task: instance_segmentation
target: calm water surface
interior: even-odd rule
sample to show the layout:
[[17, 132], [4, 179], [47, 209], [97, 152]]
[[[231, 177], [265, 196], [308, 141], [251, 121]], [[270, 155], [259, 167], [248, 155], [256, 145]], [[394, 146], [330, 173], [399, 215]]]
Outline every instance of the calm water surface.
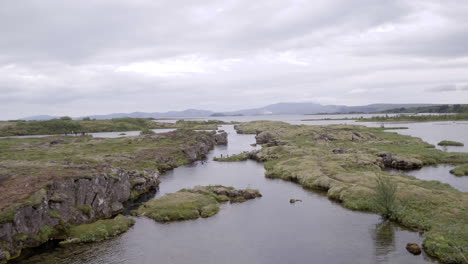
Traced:
[[[161, 176], [160, 190], [158, 196], [181, 189], [198, 185], [220, 184], [243, 188], [249, 187], [259, 189], [264, 197], [239, 204], [224, 204], [218, 214], [210, 218], [164, 224], [158, 223], [146, 218], [136, 218], [136, 225], [126, 233], [113, 239], [100, 243], [63, 248], [58, 248], [17, 263], [123, 263], [134, 264], [159, 263], [163, 264], [222, 263], [399, 263], [428, 263], [432, 262], [425, 255], [415, 256], [408, 253], [405, 248], [406, 243], [413, 242], [421, 244], [422, 239], [418, 233], [408, 231], [391, 224], [381, 222], [380, 216], [350, 211], [331, 201], [322, 195], [305, 190], [298, 185], [280, 180], [265, 179], [263, 165], [253, 161], [226, 163], [211, 161], [214, 156], [237, 153], [253, 148], [249, 145], [255, 141], [253, 135], [237, 135], [231, 126], [222, 126], [229, 134], [229, 146], [217, 146], [210, 154], [207, 160], [190, 165], [177, 168]], [[303, 203], [289, 204], [289, 198], [303, 199]]]

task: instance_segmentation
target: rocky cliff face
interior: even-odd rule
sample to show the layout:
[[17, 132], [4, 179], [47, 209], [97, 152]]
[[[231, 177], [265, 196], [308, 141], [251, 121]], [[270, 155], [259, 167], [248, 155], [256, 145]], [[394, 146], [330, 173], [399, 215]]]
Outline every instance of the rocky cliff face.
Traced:
[[[91, 174], [84, 168], [83, 176], [67, 177], [56, 179], [37, 192], [27, 200], [16, 206], [0, 212], [0, 263], [4, 263], [20, 254], [23, 248], [38, 246], [50, 239], [63, 238], [68, 226], [92, 222], [104, 218], [114, 216], [123, 210], [125, 201], [135, 200], [143, 194], [156, 189], [159, 183], [157, 171], [146, 170], [125, 170], [110, 166], [100, 166]], [[204, 158], [213, 146], [227, 143], [227, 133], [212, 134], [212, 137], [201, 136], [196, 139], [197, 144], [189, 144], [182, 151], [190, 162]]]
[[13, 213], [11, 221], [0, 223], [0, 236], [2, 251], [0, 255], [0, 261], [4, 262], [18, 255], [22, 248], [37, 246], [56, 236], [60, 235], [61, 229], [65, 229], [67, 225], [81, 224], [94, 221], [101, 218], [108, 218], [123, 210], [123, 203], [158, 187], [158, 173], [151, 171], [126, 171], [114, 168], [108, 168], [107, 172], [95, 177], [89, 177], [62, 179], [53, 182], [35, 194], [34, 202], [21, 206]]

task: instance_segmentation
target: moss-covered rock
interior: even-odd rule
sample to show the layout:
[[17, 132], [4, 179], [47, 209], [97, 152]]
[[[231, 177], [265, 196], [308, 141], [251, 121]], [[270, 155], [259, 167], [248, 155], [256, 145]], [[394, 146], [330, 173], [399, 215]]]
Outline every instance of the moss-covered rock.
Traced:
[[64, 245], [80, 243], [89, 243], [103, 241], [118, 235], [125, 232], [134, 225], [135, 221], [127, 216], [119, 215], [112, 219], [100, 220], [93, 223], [80, 225], [70, 228], [69, 234], [66, 240], [60, 242], [60, 245]]
[[190, 189], [183, 189], [175, 193], [167, 194], [159, 198], [146, 202], [131, 213], [139, 216], [145, 216], [153, 219], [159, 222], [165, 222], [186, 220], [195, 219], [201, 217], [205, 218], [216, 214], [220, 209], [219, 204], [223, 202], [241, 202], [261, 196], [258, 190], [247, 189], [243, 190], [238, 190], [231, 187], [217, 185], [215, 186], [200, 186]]

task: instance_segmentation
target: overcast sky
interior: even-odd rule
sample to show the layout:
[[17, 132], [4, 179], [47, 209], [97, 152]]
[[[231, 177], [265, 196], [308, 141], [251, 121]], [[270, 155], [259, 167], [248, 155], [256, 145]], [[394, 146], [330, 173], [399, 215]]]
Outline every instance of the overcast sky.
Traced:
[[315, 102], [323, 104], [360, 105], [374, 103], [468, 103], [468, 1], [464, 0], [352, 0], [287, 1], [283, 0], [199, 0], [195, 1], [161, 0], [103, 0], [81, 1], [45, 0], [3, 0], [0, 7], [0, 119], [11, 119], [40, 114], [81, 116], [85, 115], [140, 111], [153, 112], [193, 108], [220, 111], [256, 107], [279, 102]]

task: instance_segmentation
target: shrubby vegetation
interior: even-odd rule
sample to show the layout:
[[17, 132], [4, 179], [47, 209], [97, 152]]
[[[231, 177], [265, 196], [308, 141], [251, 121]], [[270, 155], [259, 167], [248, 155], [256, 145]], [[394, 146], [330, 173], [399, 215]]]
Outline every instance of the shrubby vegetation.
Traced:
[[140, 135], [152, 135], [156, 134], [153, 130], [146, 128], [144, 128], [140, 133]]
[[398, 211], [397, 190], [397, 184], [391, 180], [391, 177], [387, 175], [383, 175], [379, 174], [376, 178], [376, 186], [375, 190], [374, 203], [378, 212], [386, 219], [391, 219], [396, 220], [398, 215]]

